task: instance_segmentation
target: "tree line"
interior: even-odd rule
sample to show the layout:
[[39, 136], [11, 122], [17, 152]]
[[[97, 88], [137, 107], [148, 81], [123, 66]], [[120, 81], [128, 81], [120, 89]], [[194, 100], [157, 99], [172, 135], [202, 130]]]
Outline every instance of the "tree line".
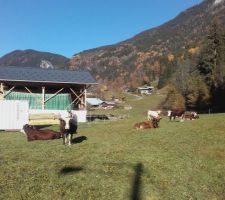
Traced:
[[187, 47], [176, 55], [176, 59], [169, 61], [166, 57], [160, 59], [161, 69], [161, 74], [159, 80], [158, 87], [161, 88], [167, 85], [168, 89], [168, 93], [165, 101], [162, 106], [166, 109], [193, 109], [201, 111], [211, 110], [213, 112], [220, 112], [225, 111], [225, 30], [216, 24], [214, 22], [211, 26], [200, 47], [193, 53], [193, 48]]

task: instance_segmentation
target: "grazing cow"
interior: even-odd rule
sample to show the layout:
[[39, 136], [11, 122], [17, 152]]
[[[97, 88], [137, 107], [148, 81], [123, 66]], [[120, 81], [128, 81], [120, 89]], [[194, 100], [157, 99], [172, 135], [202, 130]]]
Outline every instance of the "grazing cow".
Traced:
[[63, 144], [67, 145], [65, 144], [71, 145], [72, 138], [74, 133], [76, 133], [77, 129], [77, 121], [74, 115], [70, 112], [69, 111], [69, 116], [65, 118], [61, 118], [59, 119], [60, 121], [60, 131], [63, 135]]
[[136, 123], [134, 126], [135, 129], [141, 129], [154, 128], [158, 128], [158, 124], [160, 120], [161, 119], [153, 118], [154, 119], [142, 122]]
[[171, 120], [175, 120], [177, 118], [175, 117], [180, 117], [181, 121], [185, 120], [184, 119], [184, 115], [185, 111], [183, 110], [171, 110], [173, 111], [169, 110], [168, 112], [168, 116], [170, 120], [171, 122]]
[[161, 110], [156, 111], [148, 110], [147, 113], [147, 119], [150, 120], [154, 118], [160, 118]]
[[42, 130], [37, 129], [32, 126], [31, 126], [27, 124], [23, 126], [23, 129], [26, 135], [27, 135], [27, 139], [28, 141], [39, 140], [47, 140], [58, 139], [62, 138], [62, 134], [59, 132], [58, 132], [51, 130], [48, 129]]

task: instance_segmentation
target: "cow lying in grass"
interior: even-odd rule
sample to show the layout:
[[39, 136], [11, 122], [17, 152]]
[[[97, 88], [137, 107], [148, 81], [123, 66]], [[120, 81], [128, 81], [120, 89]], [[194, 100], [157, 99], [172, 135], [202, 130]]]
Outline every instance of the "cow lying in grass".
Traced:
[[186, 111], [184, 114], [184, 119], [192, 120], [200, 118], [199, 117], [198, 115], [197, 112], [191, 111]]
[[28, 141], [39, 140], [47, 140], [58, 139], [62, 138], [62, 134], [59, 132], [58, 132], [51, 130], [48, 129], [42, 130], [37, 129], [32, 126], [31, 126], [27, 124], [23, 126], [23, 129], [26, 135], [27, 135], [27, 139]]
[[154, 118], [152, 119], [147, 121], [136, 123], [134, 126], [135, 129], [142, 129], [153, 128], [157, 128], [159, 127], [158, 124], [161, 118]]

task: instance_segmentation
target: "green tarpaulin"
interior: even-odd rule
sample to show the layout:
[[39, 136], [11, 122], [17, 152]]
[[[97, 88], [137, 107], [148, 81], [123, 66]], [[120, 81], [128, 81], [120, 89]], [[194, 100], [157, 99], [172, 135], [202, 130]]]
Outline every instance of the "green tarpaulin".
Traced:
[[[72, 105], [71, 104], [72, 102], [71, 95], [67, 93], [62, 93], [64, 94], [57, 94], [56, 96], [52, 97], [53, 95], [54, 94], [45, 94], [45, 100], [51, 97], [52, 98], [45, 103], [45, 109], [50, 110], [63, 110], [72, 109]], [[19, 93], [21, 92], [12, 92], [6, 96], [5, 99], [8, 100], [28, 100], [29, 102], [29, 108], [32, 109], [42, 109], [42, 94], [21, 93]]]

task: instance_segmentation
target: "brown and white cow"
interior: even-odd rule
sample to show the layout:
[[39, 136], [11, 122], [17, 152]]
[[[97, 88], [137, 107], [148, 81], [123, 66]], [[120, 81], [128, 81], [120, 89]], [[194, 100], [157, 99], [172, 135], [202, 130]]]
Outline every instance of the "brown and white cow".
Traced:
[[41, 140], [47, 140], [58, 139], [62, 138], [62, 133], [47, 129], [41, 130], [34, 128], [34, 127], [27, 124], [26, 123], [23, 127], [23, 129], [26, 135], [27, 135], [27, 139], [28, 141]]
[[186, 111], [184, 114], [184, 119], [192, 120], [200, 118], [199, 117], [198, 115], [197, 112], [193, 111]]
[[147, 119], [150, 120], [154, 118], [160, 118], [161, 110], [154, 111], [152, 110], [148, 110], [147, 113]]
[[147, 121], [136, 123], [134, 126], [135, 129], [141, 129], [154, 128], [158, 128], [159, 126], [158, 124], [161, 118], [154, 118], [152, 119]]
[[184, 115], [185, 111], [183, 110], [169, 110], [168, 112], [168, 116], [171, 122], [171, 120], [175, 120], [178, 116], [179, 117], [181, 122], [182, 121], [184, 120]]

